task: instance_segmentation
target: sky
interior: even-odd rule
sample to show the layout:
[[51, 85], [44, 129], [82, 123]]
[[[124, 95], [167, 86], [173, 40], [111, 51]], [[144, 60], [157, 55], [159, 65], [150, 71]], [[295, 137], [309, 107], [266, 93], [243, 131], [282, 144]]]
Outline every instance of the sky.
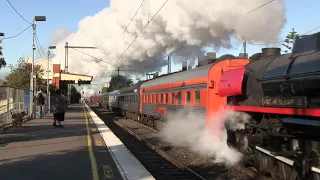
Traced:
[[[37, 22], [37, 32], [39, 41], [45, 52], [47, 51], [52, 32], [58, 29], [65, 28], [73, 32], [77, 31], [79, 21], [87, 16], [93, 15], [110, 5], [108, 0], [100, 0], [82, 1], [70, 0], [66, 1], [58, 0], [52, 1], [32, 0], [32, 4], [30, 1], [13, 0], [9, 0], [21, 15], [28, 21], [32, 21], [33, 16], [47, 16], [47, 22]], [[287, 22], [282, 32], [283, 39], [288, 32], [294, 27], [297, 32], [301, 34], [307, 32], [316, 27], [320, 26], [319, 16], [320, 18], [320, 4], [319, 0], [307, 0], [303, 1], [299, 0], [285, 0]], [[4, 57], [6, 58], [7, 64], [16, 64], [20, 56], [31, 57], [32, 53], [32, 34], [31, 27], [22, 34], [14, 38], [4, 40], [2, 44]], [[1, 0], [0, 5], [1, 9], [0, 14], [0, 32], [5, 33], [5, 37], [14, 36], [30, 25], [26, 22], [14, 11], [6, 0]], [[263, 46], [253, 45], [248, 44], [247, 49], [249, 55], [260, 51]], [[240, 46], [231, 50], [218, 52], [217, 56], [227, 53], [230, 54], [239, 54], [242, 47]], [[0, 70], [0, 78], [3, 78], [10, 70], [10, 66], [9, 66]], [[181, 65], [173, 66], [173, 71], [180, 69]], [[320, 32], [320, 28], [312, 32]], [[165, 72], [166, 67], [162, 68]], [[35, 57], [39, 57], [37, 53]]]

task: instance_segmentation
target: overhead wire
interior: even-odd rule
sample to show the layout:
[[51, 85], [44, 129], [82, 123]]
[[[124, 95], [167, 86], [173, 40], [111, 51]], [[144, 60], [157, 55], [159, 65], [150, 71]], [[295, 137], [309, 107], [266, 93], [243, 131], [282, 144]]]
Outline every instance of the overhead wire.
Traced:
[[307, 34], [311, 32], [320, 28], [320, 26], [316, 27], [302, 34], [302, 36]]
[[32, 23], [26, 20], [15, 8], [9, 0], [7, 0], [7, 1], [14, 11], [26, 22], [30, 24], [32, 24]]
[[131, 46], [135, 41], [142, 33], [145, 29], [150, 23], [157, 15], [169, 0], [166, 0], [163, 4], [158, 10], [151, 18], [148, 22], [139, 33], [129, 45], [121, 55], [116, 61], [113, 66], [117, 65], [116, 64], [122, 57]]
[[269, 1], [254, 9], [248, 12], [247, 14], [249, 14], [265, 6], [274, 1], [276, 0], [271, 0]]
[[70, 48], [72, 49], [86, 55], [95, 59], [106, 63], [112, 65], [112, 64], [102, 59], [96, 57], [84, 52], [74, 48]]
[[41, 49], [41, 47], [39, 41], [37, 40], [37, 36], [35, 32], [35, 36], [36, 42], [35, 40], [36, 49], [41, 59], [44, 59], [42, 55], [42, 54], [39, 49]]
[[[46, 54], [42, 48], [42, 47], [39, 41], [38, 36], [36, 31], [35, 33], [35, 38], [36, 42], [38, 45], [38, 51], [42, 59], [43, 59], [41, 55], [41, 52], [44, 54]], [[40, 53], [39, 48], [41, 51]]]
[[[284, 41], [285, 40], [281, 41], [278, 41], [274, 43], [248, 43], [246, 44], [255, 45], [267, 45], [274, 44], [283, 43]], [[306, 35], [311, 32], [320, 28], [320, 26], [318, 26], [314, 28], [304, 33], [303, 33], [300, 35], [298, 36], [302, 36]]]
[[20, 35], [30, 28], [32, 25], [29, 25], [29, 26], [24, 29], [24, 30], [13, 36], [7, 37], [2, 38], [1, 40], [10, 39], [14, 38]]
[[[265, 6], [274, 1], [275, 0], [271, 0], [267, 2], [254, 9], [249, 11], [247, 14], [249, 14]], [[156, 60], [151, 63], [145, 66], [138, 71], [140, 71], [150, 66], [156, 62], [158, 60]], [[242, 45], [242, 48], [239, 54], [243, 51], [244, 47], [244, 45]], [[178, 51], [183, 48], [183, 47], [177, 50], [172, 52], [172, 53]], [[161, 58], [167, 57], [168, 56], [165, 56]]]
[[[175, 52], [179, 51], [184, 48], [183, 46], [175, 50], [168, 55], [165, 55], [159, 58], [160, 59], [167, 57], [171, 54]], [[155, 60], [151, 63], [150, 63], [138, 70], [137, 71], [139, 72], [144, 69], [150, 66], [156, 62], [158, 61], [156, 60]]]
[[126, 31], [127, 29], [130, 25], [133, 20], [138, 13], [138, 12], [142, 6], [145, 0], [143, 0], [133, 16], [130, 21], [127, 25], [122, 33], [119, 37], [113, 44], [110, 49], [111, 50], [112, 50], [114, 46], [120, 39]]

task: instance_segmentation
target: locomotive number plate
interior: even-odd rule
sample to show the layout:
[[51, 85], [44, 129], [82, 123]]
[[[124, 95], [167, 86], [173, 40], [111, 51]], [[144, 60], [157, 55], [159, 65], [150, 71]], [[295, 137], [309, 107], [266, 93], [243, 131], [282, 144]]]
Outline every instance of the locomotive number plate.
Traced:
[[273, 107], [295, 107], [306, 108], [307, 106], [307, 97], [303, 96], [299, 96], [295, 97], [266, 97], [262, 99], [262, 106]]

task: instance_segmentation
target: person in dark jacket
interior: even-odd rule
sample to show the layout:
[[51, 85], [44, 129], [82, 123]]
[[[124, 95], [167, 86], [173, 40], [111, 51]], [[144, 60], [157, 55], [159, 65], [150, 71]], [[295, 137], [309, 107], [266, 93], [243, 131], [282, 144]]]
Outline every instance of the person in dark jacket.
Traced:
[[[53, 127], [63, 127], [61, 123], [62, 120], [63, 122], [65, 118], [65, 114], [66, 108], [65, 99], [62, 95], [61, 91], [58, 88], [53, 94], [51, 98], [52, 108], [54, 119]], [[58, 126], [56, 123], [58, 120]]]
[[43, 118], [44, 113], [43, 112], [45, 103], [45, 99], [42, 93], [42, 92], [41, 90], [38, 94], [38, 102], [37, 102], [39, 109], [39, 118]]

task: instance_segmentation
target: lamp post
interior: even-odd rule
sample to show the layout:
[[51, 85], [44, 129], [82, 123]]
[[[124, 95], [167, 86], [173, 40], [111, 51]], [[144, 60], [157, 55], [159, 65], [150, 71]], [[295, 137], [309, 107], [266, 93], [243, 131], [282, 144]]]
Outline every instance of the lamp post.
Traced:
[[46, 21], [46, 16], [36, 16], [33, 18], [32, 27], [32, 71], [30, 77], [30, 107], [29, 105], [30, 110], [29, 112], [29, 116], [32, 116], [32, 112], [35, 118], [36, 102], [34, 101], [35, 89], [36, 91], [36, 86], [34, 86], [34, 64], [35, 46], [34, 42], [35, 38], [36, 22], [37, 21]]
[[[0, 33], [0, 37], [6, 36], [5, 35], [5, 34], [1, 32]], [[0, 57], [2, 54], [2, 47], [0, 46]], [[0, 39], [0, 44], [2, 43], [2, 39]]]
[[49, 65], [50, 49], [56, 49], [56, 46], [49, 46], [48, 49], [48, 56], [47, 60], [48, 58], [47, 67], [47, 112], [49, 112], [50, 108], [50, 101], [49, 86], [49, 74], [50, 70]]

